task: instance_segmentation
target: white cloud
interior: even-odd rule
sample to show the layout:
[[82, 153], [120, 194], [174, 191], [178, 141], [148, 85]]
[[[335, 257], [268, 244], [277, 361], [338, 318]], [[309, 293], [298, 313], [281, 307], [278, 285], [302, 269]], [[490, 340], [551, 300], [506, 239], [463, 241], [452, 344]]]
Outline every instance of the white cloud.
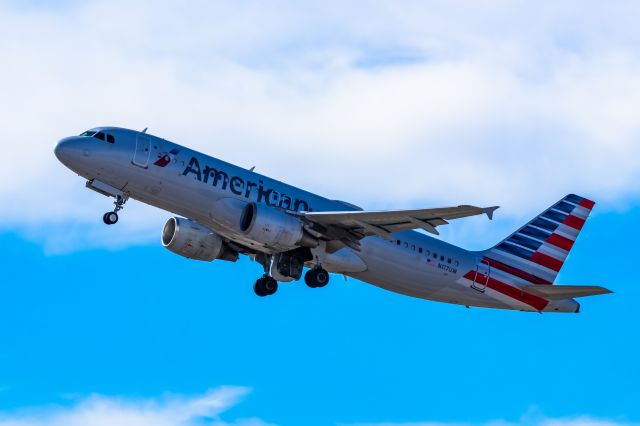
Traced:
[[[229, 420], [224, 413], [238, 404], [250, 390], [243, 387], [221, 387], [207, 391], [203, 395], [185, 396], [170, 394], [154, 399], [137, 399], [96, 395], [78, 399], [68, 406], [49, 406], [13, 411], [8, 410], [0, 411], [0, 426], [202, 426], [276, 426], [257, 417], [243, 417]], [[497, 420], [480, 423], [458, 422], [446, 422], [366, 423], [349, 424], [335, 423], [339, 426], [640, 426], [640, 424], [622, 419], [607, 420], [588, 416], [578, 416], [558, 418], [548, 418], [538, 414], [534, 410], [515, 422]]]
[[238, 419], [228, 423], [221, 418], [221, 414], [238, 403], [241, 398], [247, 394], [248, 389], [239, 387], [222, 387], [197, 396], [187, 397], [171, 395], [155, 400], [134, 400], [96, 395], [81, 400], [69, 407], [52, 407], [16, 412], [0, 412], [0, 426], [171, 426], [195, 426], [207, 424], [214, 426], [269, 426], [269, 424], [257, 418]]
[[0, 72], [0, 136], [5, 162], [0, 169], [0, 226], [46, 242], [53, 252], [81, 245], [112, 247], [157, 239], [164, 214], [148, 208], [128, 206], [120, 230], [101, 228], [100, 218], [111, 202], [83, 189], [81, 180], [58, 164], [51, 152], [56, 139], [96, 125], [111, 124], [134, 128], [149, 127], [153, 133], [244, 166], [256, 165], [261, 172], [331, 197], [346, 199], [372, 209], [468, 203], [504, 206], [500, 214], [514, 220], [530, 216], [568, 192], [583, 193], [613, 209], [638, 199], [640, 192], [640, 128], [640, 31], [632, 18], [640, 12], [638, 2], [460, 2], [431, 1], [345, 2], [329, 1], [314, 5], [285, 1], [262, 2], [240, 1], [148, 2], [70, 2], [59, 8], [20, 2], [0, 2], [0, 54], [4, 60]]

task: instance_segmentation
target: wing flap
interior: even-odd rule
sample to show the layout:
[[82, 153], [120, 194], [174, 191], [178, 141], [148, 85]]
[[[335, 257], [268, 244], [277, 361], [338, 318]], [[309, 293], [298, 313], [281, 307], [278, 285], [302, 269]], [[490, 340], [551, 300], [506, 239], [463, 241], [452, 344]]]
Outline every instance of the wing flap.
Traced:
[[529, 285], [523, 288], [524, 291], [534, 294], [550, 301], [557, 300], [598, 295], [613, 293], [612, 291], [600, 286], [583, 286], [579, 285], [575, 286], [569, 285]]

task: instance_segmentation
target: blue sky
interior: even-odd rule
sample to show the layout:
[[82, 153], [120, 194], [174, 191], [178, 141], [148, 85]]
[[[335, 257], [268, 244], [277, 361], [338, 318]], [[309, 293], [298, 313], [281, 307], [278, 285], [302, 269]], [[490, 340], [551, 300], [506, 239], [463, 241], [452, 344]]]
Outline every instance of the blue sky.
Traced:
[[161, 398], [166, 392], [196, 396], [223, 384], [251, 389], [242, 400], [220, 416], [227, 421], [254, 416], [278, 425], [438, 421], [480, 424], [493, 420], [524, 422], [521, 418], [571, 418], [582, 415], [625, 422], [639, 421], [638, 346], [640, 335], [632, 316], [640, 293], [630, 277], [629, 266], [640, 262], [640, 255], [625, 235], [640, 215], [640, 208], [621, 214], [597, 214], [589, 222], [560, 277], [560, 282], [605, 284], [616, 291], [615, 295], [583, 300], [583, 313], [576, 315], [543, 315], [464, 308], [403, 297], [354, 281], [344, 282], [337, 276], [325, 290], [313, 290], [298, 284], [284, 286], [275, 298], [259, 299], [252, 294], [251, 283], [261, 268], [251, 262], [202, 264], [182, 259], [156, 245], [119, 250], [89, 250], [65, 255], [45, 256], [41, 247], [11, 233], [2, 234], [6, 265], [0, 305], [0, 376], [2, 380], [0, 411], [4, 414], [26, 407], [72, 406], [92, 394], [137, 400]]
[[[0, 245], [3, 249], [0, 305], [0, 426], [65, 425], [345, 425], [640, 425], [639, 333], [633, 313], [639, 296], [632, 269], [640, 260], [635, 227], [640, 217], [640, 33], [632, 18], [640, 12], [634, 2], [545, 2], [359, 2], [164, 2], [8, 2], [0, 2], [0, 50], [5, 66], [0, 67], [0, 136], [6, 161], [0, 171]], [[443, 231], [442, 238], [471, 249], [487, 248], [569, 191], [597, 200], [597, 205], [559, 277], [559, 283], [605, 285], [614, 295], [583, 299], [580, 315], [543, 315], [465, 308], [408, 298], [336, 276], [328, 288], [312, 290], [299, 283], [284, 286], [275, 298], [258, 299], [250, 286], [262, 269], [249, 261], [200, 263], [183, 259], [161, 248], [158, 239], [166, 213], [130, 202], [117, 226], [106, 228], [100, 221], [111, 201], [83, 188], [83, 182], [56, 161], [51, 149], [58, 138], [98, 125], [150, 128], [153, 133], [322, 194], [372, 208], [423, 207], [471, 203], [502, 206], [493, 223], [477, 217], [458, 221]]]

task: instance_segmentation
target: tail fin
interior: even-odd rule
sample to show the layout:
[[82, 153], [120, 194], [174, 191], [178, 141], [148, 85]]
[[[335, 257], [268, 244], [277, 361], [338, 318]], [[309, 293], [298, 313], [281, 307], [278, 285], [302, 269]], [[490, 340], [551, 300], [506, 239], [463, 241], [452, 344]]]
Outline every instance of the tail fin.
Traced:
[[514, 281], [524, 285], [533, 284], [552, 284], [555, 279], [595, 203], [585, 198], [570, 194], [565, 197], [520, 229], [494, 247], [484, 252], [485, 262], [493, 269], [497, 269], [512, 276]]

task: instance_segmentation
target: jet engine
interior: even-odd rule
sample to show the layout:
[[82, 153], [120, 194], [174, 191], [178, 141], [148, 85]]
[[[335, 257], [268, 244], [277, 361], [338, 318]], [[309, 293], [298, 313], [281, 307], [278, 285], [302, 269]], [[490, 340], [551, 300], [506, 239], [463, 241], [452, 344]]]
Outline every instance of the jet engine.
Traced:
[[217, 234], [195, 222], [188, 219], [172, 217], [167, 220], [164, 226], [162, 234], [162, 243], [164, 247], [173, 252], [187, 258], [204, 261], [212, 261], [216, 259], [226, 260], [235, 262], [238, 258], [238, 253], [227, 247], [223, 240]]
[[278, 249], [287, 250], [298, 247], [316, 248], [320, 242], [306, 231], [305, 231], [303, 223], [297, 218], [281, 210], [253, 203], [248, 203], [244, 208], [240, 216], [240, 222], [239, 227], [241, 232], [247, 237], [264, 245]]

